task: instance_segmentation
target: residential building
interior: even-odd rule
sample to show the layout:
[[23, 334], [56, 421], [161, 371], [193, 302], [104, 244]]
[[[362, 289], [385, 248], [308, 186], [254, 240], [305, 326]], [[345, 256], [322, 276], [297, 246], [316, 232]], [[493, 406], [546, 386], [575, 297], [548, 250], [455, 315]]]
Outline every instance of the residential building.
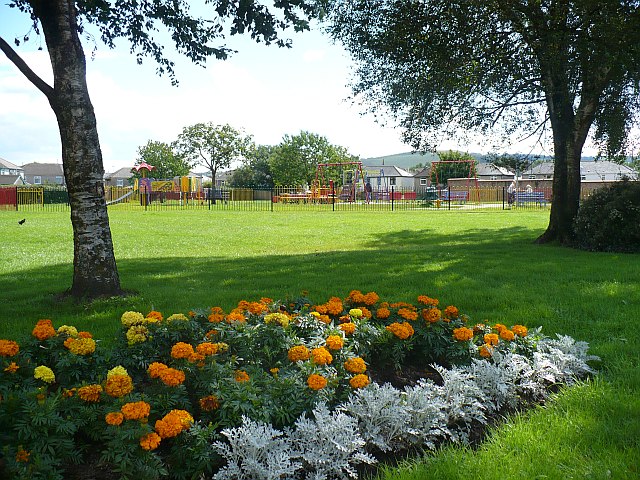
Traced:
[[130, 167], [123, 167], [112, 173], [106, 173], [104, 177], [104, 182], [105, 186], [121, 187], [125, 187], [130, 185], [133, 174]]
[[476, 173], [478, 180], [489, 180], [493, 181], [502, 180], [513, 180], [514, 176], [513, 172], [506, 168], [497, 166], [492, 163], [480, 163], [476, 165]]
[[25, 183], [33, 185], [56, 185], [65, 186], [65, 181], [62, 164], [44, 163], [39, 163], [35, 162], [23, 165]]
[[363, 167], [363, 173], [365, 177], [371, 184], [374, 191], [379, 190], [383, 191], [398, 190], [414, 190], [414, 175], [407, 171], [392, 165], [380, 165], [378, 166], [369, 166]]
[[12, 163], [0, 157], [0, 185], [24, 185], [24, 173], [23, 168]]
[[[638, 173], [628, 166], [608, 161], [582, 161], [580, 167], [581, 181], [619, 181], [626, 177], [632, 180], [638, 180]], [[553, 179], [554, 167], [554, 162], [544, 162], [530, 168], [522, 173], [521, 178], [522, 181], [532, 180]]]

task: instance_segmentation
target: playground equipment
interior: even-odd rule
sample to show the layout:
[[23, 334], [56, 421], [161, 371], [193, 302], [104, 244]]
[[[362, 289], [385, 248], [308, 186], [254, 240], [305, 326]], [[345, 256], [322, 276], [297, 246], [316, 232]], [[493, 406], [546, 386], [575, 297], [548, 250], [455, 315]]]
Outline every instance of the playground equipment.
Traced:
[[143, 162], [133, 167], [131, 171], [138, 173], [142, 176], [138, 181], [138, 189], [140, 193], [140, 200], [142, 206], [146, 206], [150, 201], [152, 189], [151, 178], [147, 177], [152, 170], [155, 170], [155, 167], [143, 161]]
[[328, 176], [328, 169], [338, 167], [340, 168], [342, 175], [342, 185], [341, 192], [337, 195], [342, 201], [355, 202], [358, 182], [362, 182], [362, 188], [363, 192], [366, 185], [361, 162], [336, 162], [334, 163], [321, 163], [317, 165], [316, 176], [311, 186], [311, 199], [317, 201], [321, 202], [333, 195], [335, 196], [335, 191], [333, 188], [333, 180], [329, 180], [329, 184], [326, 183], [325, 174]]
[[[431, 179], [435, 172], [435, 185], [439, 185], [440, 183], [441, 168], [460, 164], [469, 166], [464, 168], [467, 174], [467, 178], [465, 190], [459, 190], [456, 192], [451, 192], [448, 187], [445, 200], [450, 200], [454, 197], [460, 200], [463, 196], [465, 202], [471, 199], [471, 180], [474, 180], [475, 191], [478, 192], [478, 180], [474, 172], [475, 160], [445, 160], [443, 161], [432, 161], [430, 169], [429, 178]], [[447, 180], [454, 177], [447, 176], [446, 181]]]

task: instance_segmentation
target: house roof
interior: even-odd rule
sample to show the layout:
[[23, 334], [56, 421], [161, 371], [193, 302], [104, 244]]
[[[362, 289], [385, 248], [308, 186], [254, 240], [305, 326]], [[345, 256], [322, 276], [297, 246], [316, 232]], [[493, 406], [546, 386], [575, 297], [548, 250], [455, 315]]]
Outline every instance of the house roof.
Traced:
[[414, 177], [429, 177], [431, 172], [431, 165], [430, 165], [423, 168], [416, 173], [415, 172]]
[[[638, 173], [628, 166], [609, 161], [599, 160], [601, 161], [583, 161], [580, 165], [580, 171], [581, 175], [585, 175], [594, 174], [598, 175], [609, 174], [616, 174], [625, 175], [634, 178]], [[554, 162], [544, 162], [533, 167], [527, 171], [522, 174], [553, 175], [554, 171]]]
[[20, 170], [23, 168], [21, 167], [16, 165], [0, 157], [0, 167], [5, 168], [12, 169], [16, 169]]
[[118, 178], [130, 179], [134, 174], [131, 172], [131, 168], [127, 167], [124, 167], [119, 169], [112, 173], [109, 173], [105, 174], [105, 179]]
[[363, 168], [367, 173], [369, 177], [378, 177], [382, 176], [387, 177], [413, 177], [414, 175], [407, 171], [403, 169], [393, 165], [373, 165], [371, 166], [367, 166]]
[[482, 176], [500, 175], [505, 176], [512, 176], [515, 174], [506, 168], [494, 165], [493, 163], [481, 163], [476, 166], [477, 175]]
[[57, 176], [63, 175], [63, 168], [61, 164], [51, 163], [40, 163], [35, 162], [31, 163], [25, 164], [22, 167], [26, 175]]
[[21, 176], [17, 175], [0, 175], [0, 185], [24, 185], [24, 181]]

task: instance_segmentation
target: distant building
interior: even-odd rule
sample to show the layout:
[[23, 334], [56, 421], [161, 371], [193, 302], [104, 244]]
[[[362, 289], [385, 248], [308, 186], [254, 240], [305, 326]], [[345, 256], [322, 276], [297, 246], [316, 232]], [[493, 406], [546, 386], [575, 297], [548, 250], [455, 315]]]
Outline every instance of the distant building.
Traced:
[[0, 157], [0, 185], [24, 185], [24, 172], [23, 168], [16, 165]]
[[514, 177], [514, 173], [506, 168], [497, 166], [492, 163], [480, 163], [476, 165], [476, 173], [478, 180], [490, 180], [494, 181], [499, 180], [512, 180]]
[[374, 190], [384, 190], [388, 191], [392, 189], [401, 190], [414, 189], [414, 175], [404, 169], [391, 165], [378, 165], [376, 166], [369, 166], [363, 167], [363, 172], [365, 176], [370, 182]]
[[62, 164], [44, 163], [39, 163], [35, 162], [23, 165], [25, 183], [33, 185], [56, 185], [65, 186], [65, 181]]
[[[626, 177], [632, 180], [638, 180], [638, 173], [628, 166], [608, 161], [597, 161], [587, 162], [583, 161], [580, 165], [581, 181], [619, 181]], [[554, 169], [554, 162], [543, 162], [523, 172], [521, 176], [521, 181], [532, 180], [553, 179]]]
[[133, 175], [131, 167], [124, 167], [112, 173], [106, 173], [104, 177], [104, 182], [105, 186], [121, 187], [125, 187], [130, 185]]

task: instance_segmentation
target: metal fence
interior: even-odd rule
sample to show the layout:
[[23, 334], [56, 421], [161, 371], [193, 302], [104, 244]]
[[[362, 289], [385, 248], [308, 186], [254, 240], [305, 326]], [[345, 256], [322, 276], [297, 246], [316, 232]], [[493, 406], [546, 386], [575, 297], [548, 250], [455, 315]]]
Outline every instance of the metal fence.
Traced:
[[[110, 210], [151, 211], [189, 209], [219, 210], [276, 211], [314, 210], [322, 211], [377, 210], [385, 211], [406, 210], [461, 210], [484, 209], [500, 210], [515, 209], [541, 209], [550, 207], [551, 189], [520, 190], [510, 194], [503, 188], [474, 188], [456, 189], [425, 187], [417, 189], [374, 189], [369, 193], [347, 189], [333, 190], [326, 188], [307, 190], [296, 187], [281, 187], [270, 189], [225, 188], [207, 189], [191, 192], [141, 191], [128, 187], [106, 187], [105, 200]], [[0, 208], [18, 210], [43, 209], [48, 210], [69, 209], [67, 189], [51, 187], [10, 187], [0, 189]]]

